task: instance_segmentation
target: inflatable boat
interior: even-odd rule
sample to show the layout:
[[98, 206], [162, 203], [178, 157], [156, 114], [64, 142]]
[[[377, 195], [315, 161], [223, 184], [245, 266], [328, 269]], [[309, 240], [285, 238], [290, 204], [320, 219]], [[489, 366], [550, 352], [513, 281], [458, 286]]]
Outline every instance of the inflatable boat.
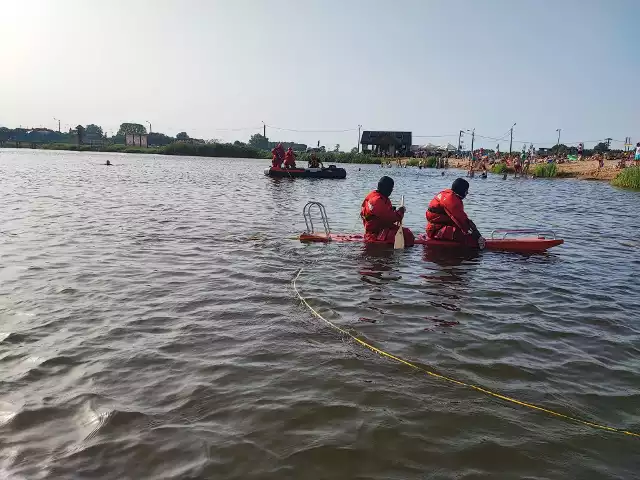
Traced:
[[339, 168], [334, 165], [330, 165], [326, 168], [309, 168], [303, 169], [299, 168], [293, 169], [287, 169], [275, 167], [266, 168], [264, 172], [266, 176], [281, 178], [311, 178], [334, 179], [342, 179], [346, 178], [346, 170], [342, 168]]

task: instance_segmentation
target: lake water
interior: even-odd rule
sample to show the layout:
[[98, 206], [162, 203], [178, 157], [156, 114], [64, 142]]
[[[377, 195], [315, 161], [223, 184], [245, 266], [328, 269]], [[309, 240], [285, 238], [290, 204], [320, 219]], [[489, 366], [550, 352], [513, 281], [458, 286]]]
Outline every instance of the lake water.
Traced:
[[[366, 249], [359, 244], [303, 245], [293, 238], [303, 230], [302, 206], [310, 199], [324, 202], [334, 232], [360, 232], [359, 205], [383, 173], [396, 179], [395, 202], [404, 194], [408, 210], [405, 224], [418, 233], [424, 229], [426, 204], [436, 192], [449, 186], [459, 172], [347, 165], [347, 180], [271, 180], [262, 174], [268, 161], [0, 150], [0, 477], [14, 479], [85, 478], [126, 479], [478, 479], [638, 478], [640, 438], [591, 428], [429, 377], [371, 352], [328, 327], [297, 299], [291, 282], [301, 268], [298, 289], [327, 318], [386, 351], [451, 377], [593, 422], [640, 432], [640, 280], [640, 195], [599, 183], [569, 180], [472, 179], [466, 209], [486, 236], [494, 228], [551, 226], [567, 243], [542, 256], [489, 253], [468, 256], [436, 255], [420, 246], [400, 252]], [[382, 279], [359, 273], [366, 269], [388, 273]]]

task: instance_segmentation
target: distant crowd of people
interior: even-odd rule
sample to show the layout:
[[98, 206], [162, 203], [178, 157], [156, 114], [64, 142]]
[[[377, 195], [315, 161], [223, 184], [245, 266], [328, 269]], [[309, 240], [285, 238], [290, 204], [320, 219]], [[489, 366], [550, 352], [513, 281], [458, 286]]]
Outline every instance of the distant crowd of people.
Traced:
[[531, 164], [538, 164], [553, 163], [560, 164], [579, 161], [598, 161], [598, 170], [605, 167], [605, 160], [618, 160], [616, 168], [623, 169], [631, 165], [640, 166], [640, 142], [637, 142], [635, 151], [625, 152], [616, 152], [594, 153], [588, 156], [584, 156], [584, 148], [583, 144], [579, 144], [577, 151], [577, 155], [561, 155], [557, 154], [545, 155], [537, 155], [532, 145], [527, 152], [523, 147], [522, 153], [518, 154], [501, 155], [500, 152], [495, 153], [493, 152], [487, 154], [481, 149], [473, 155], [470, 162], [468, 175], [472, 177], [475, 171], [479, 171], [486, 172], [487, 168], [499, 163], [503, 163], [514, 169], [516, 175], [528, 175]]

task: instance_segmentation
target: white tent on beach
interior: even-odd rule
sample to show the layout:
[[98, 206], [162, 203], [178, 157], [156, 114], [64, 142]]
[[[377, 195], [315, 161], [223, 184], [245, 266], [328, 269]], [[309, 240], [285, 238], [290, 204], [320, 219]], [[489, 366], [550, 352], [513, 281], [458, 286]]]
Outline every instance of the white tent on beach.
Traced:
[[441, 145], [443, 146], [437, 147], [441, 150], [443, 150], [449, 152], [457, 151], [457, 148], [451, 144], [449, 143], [445, 144]]
[[436, 151], [441, 149], [439, 146], [431, 143], [429, 143], [422, 146], [421, 149], [425, 151]]

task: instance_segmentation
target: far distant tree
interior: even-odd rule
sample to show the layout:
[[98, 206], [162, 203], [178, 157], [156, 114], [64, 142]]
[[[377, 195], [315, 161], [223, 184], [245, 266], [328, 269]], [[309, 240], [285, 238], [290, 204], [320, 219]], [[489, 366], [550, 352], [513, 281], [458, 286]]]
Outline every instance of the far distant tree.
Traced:
[[566, 145], [562, 144], [558, 144], [550, 148], [550, 152], [555, 155], [559, 155], [563, 156], [569, 153], [569, 149]]
[[609, 148], [606, 142], [600, 142], [594, 147], [594, 151], [597, 153], [604, 153], [608, 151], [610, 149]]
[[76, 130], [77, 136], [77, 140], [78, 144], [83, 144], [86, 136], [86, 128], [81, 125], [77, 125]]
[[176, 135], [176, 139], [180, 141], [184, 141], [189, 139], [189, 137], [187, 133], [185, 132], [181, 132]]
[[99, 126], [94, 124], [90, 124], [85, 127], [85, 132], [87, 136], [98, 137], [103, 137], [103, 131], [102, 127]]
[[153, 132], [148, 134], [148, 145], [159, 146], [164, 146], [169, 144], [173, 142], [174, 138], [171, 137], [162, 133], [157, 132]]
[[334, 150], [335, 153], [339, 153], [340, 151], [340, 144], [336, 144]]
[[10, 129], [9, 129], [5, 127], [0, 127], [0, 145], [4, 144], [10, 137], [10, 133], [11, 133]]
[[260, 134], [256, 134], [252, 135], [248, 143], [251, 146], [259, 149], [268, 150], [269, 148], [269, 142], [267, 138]]
[[235, 141], [234, 141], [233, 145], [237, 147], [247, 146], [246, 145], [246, 144], [237, 140]]
[[145, 134], [147, 133], [145, 125], [134, 123], [122, 123], [117, 133], [117, 136], [124, 136], [130, 134]]
[[357, 147], [353, 147], [351, 150], [352, 155], [353, 154], [358, 153], [358, 149]]

